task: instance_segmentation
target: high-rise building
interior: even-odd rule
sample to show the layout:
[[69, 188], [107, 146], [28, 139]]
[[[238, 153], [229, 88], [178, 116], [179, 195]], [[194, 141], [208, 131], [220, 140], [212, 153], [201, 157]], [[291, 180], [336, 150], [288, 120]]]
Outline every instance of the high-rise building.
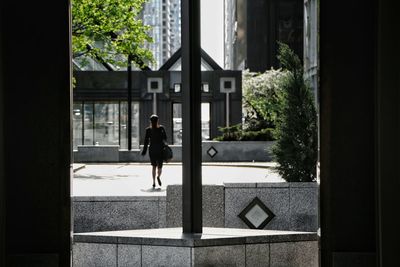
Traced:
[[249, 69], [252, 71], [262, 72], [273, 67], [278, 67], [277, 52], [277, 41], [281, 41], [289, 45], [301, 59], [303, 55], [303, 0], [253, 0], [249, 1], [243, 0], [224, 0], [225, 26], [225, 69]]
[[304, 72], [305, 76], [308, 80], [316, 98], [316, 102], [318, 102], [318, 89], [319, 63], [319, 57], [318, 38], [319, 34], [318, 21], [318, 4], [317, 0], [304, 0], [304, 58]]
[[167, 61], [174, 52], [180, 48], [181, 44], [181, 7], [180, 0], [149, 0], [145, 5], [143, 11], [143, 21], [145, 25], [151, 26], [150, 35], [155, 42], [147, 44], [147, 48], [153, 52], [155, 63], [150, 67], [153, 69], [158, 69], [163, 63]]

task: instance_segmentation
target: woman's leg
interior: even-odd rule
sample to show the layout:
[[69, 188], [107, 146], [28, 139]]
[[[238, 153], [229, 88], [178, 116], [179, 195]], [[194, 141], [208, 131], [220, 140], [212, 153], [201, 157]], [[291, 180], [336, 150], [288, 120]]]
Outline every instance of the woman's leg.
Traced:
[[156, 176], [160, 177], [162, 173], [162, 167], [158, 167], [157, 170], [158, 175]]
[[160, 166], [161, 165], [157, 166], [157, 179], [160, 186], [161, 186], [161, 182], [160, 178], [162, 173], [162, 165]]
[[153, 165], [152, 168], [152, 172], [153, 184], [153, 188], [155, 186], [155, 182], [156, 172], [157, 166]]

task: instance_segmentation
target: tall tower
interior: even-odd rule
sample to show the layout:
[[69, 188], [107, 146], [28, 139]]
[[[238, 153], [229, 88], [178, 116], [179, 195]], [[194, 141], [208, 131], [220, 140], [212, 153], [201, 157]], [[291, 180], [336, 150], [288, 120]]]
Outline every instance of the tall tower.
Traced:
[[153, 53], [156, 63], [152, 65], [152, 69], [158, 69], [176, 50], [180, 48], [181, 40], [181, 5], [180, 0], [149, 0], [145, 5], [143, 11], [143, 21], [145, 25], [151, 26], [150, 35], [155, 42], [147, 44], [147, 46]]

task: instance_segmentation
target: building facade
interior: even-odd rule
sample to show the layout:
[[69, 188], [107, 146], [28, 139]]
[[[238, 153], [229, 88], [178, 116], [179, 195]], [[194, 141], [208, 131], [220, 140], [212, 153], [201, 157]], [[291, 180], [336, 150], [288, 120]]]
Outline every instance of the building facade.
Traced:
[[152, 69], [157, 69], [169, 59], [173, 53], [174, 53], [181, 47], [181, 7], [180, 0], [150, 0], [145, 3], [142, 14], [144, 24], [152, 27], [149, 34], [153, 39], [155, 41], [146, 45], [148, 49], [152, 51], [155, 61], [151, 66]]
[[318, 103], [319, 63], [319, 48], [318, 39], [319, 33], [318, 20], [319, 22], [318, 13], [318, 0], [305, 0], [304, 3], [304, 58], [303, 56], [304, 64], [304, 72], [305, 76], [314, 92], [315, 98], [316, 103]]
[[278, 45], [277, 40], [288, 44], [301, 59], [303, 55], [303, 0], [254, 0], [250, 1], [242, 0], [224, 0], [225, 17], [225, 60], [224, 64], [225, 69], [248, 69], [255, 72], [262, 72], [272, 67], [279, 68], [279, 63], [276, 57]]
[[[176, 144], [182, 144], [182, 95], [181, 72], [179, 68], [181, 53], [179, 48], [176, 53], [157, 71], [133, 71], [131, 80], [132, 88], [131, 116], [128, 115], [128, 106], [127, 73], [120, 71], [75, 71], [76, 85], [73, 94], [73, 146], [75, 150], [80, 145], [119, 145], [120, 149], [128, 149], [128, 120], [131, 119], [131, 139], [133, 148], [138, 148], [143, 142], [145, 130], [149, 125], [149, 118], [151, 114], [158, 114], [161, 124], [165, 126], [169, 143]], [[242, 115], [242, 76], [241, 71], [225, 71], [202, 50], [202, 98], [201, 108], [202, 140], [210, 140], [222, 134], [219, 130], [219, 127], [241, 123]]]

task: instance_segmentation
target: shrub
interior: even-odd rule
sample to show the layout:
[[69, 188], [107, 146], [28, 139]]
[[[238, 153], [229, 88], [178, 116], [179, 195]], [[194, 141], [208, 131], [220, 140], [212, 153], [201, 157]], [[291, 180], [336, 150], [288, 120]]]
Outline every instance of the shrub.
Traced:
[[219, 129], [222, 133], [222, 136], [221, 136], [214, 138], [214, 140], [219, 141], [271, 141], [276, 139], [275, 136], [275, 129], [269, 128], [264, 129], [257, 131], [242, 130], [241, 128], [241, 124], [237, 124], [229, 127], [219, 127]]
[[227, 127], [218, 127], [218, 129], [221, 133], [222, 131], [222, 136], [217, 137], [213, 140], [222, 141], [239, 141], [241, 136], [241, 124], [238, 124]]
[[243, 131], [240, 141], [272, 141], [276, 139], [275, 136], [275, 129], [269, 128], [265, 128], [267, 129], [262, 129], [259, 131]]
[[279, 42], [279, 49], [278, 58], [283, 68], [289, 71], [289, 75], [286, 76], [282, 84], [283, 94], [283, 104], [280, 112], [281, 116], [278, 122], [277, 133], [277, 142], [273, 149], [273, 153], [279, 165], [277, 169], [284, 179], [289, 182], [307, 182], [314, 181], [316, 177], [317, 149], [317, 119], [313, 95], [310, 88], [307, 84], [303, 77], [303, 68], [297, 55], [285, 44]]

